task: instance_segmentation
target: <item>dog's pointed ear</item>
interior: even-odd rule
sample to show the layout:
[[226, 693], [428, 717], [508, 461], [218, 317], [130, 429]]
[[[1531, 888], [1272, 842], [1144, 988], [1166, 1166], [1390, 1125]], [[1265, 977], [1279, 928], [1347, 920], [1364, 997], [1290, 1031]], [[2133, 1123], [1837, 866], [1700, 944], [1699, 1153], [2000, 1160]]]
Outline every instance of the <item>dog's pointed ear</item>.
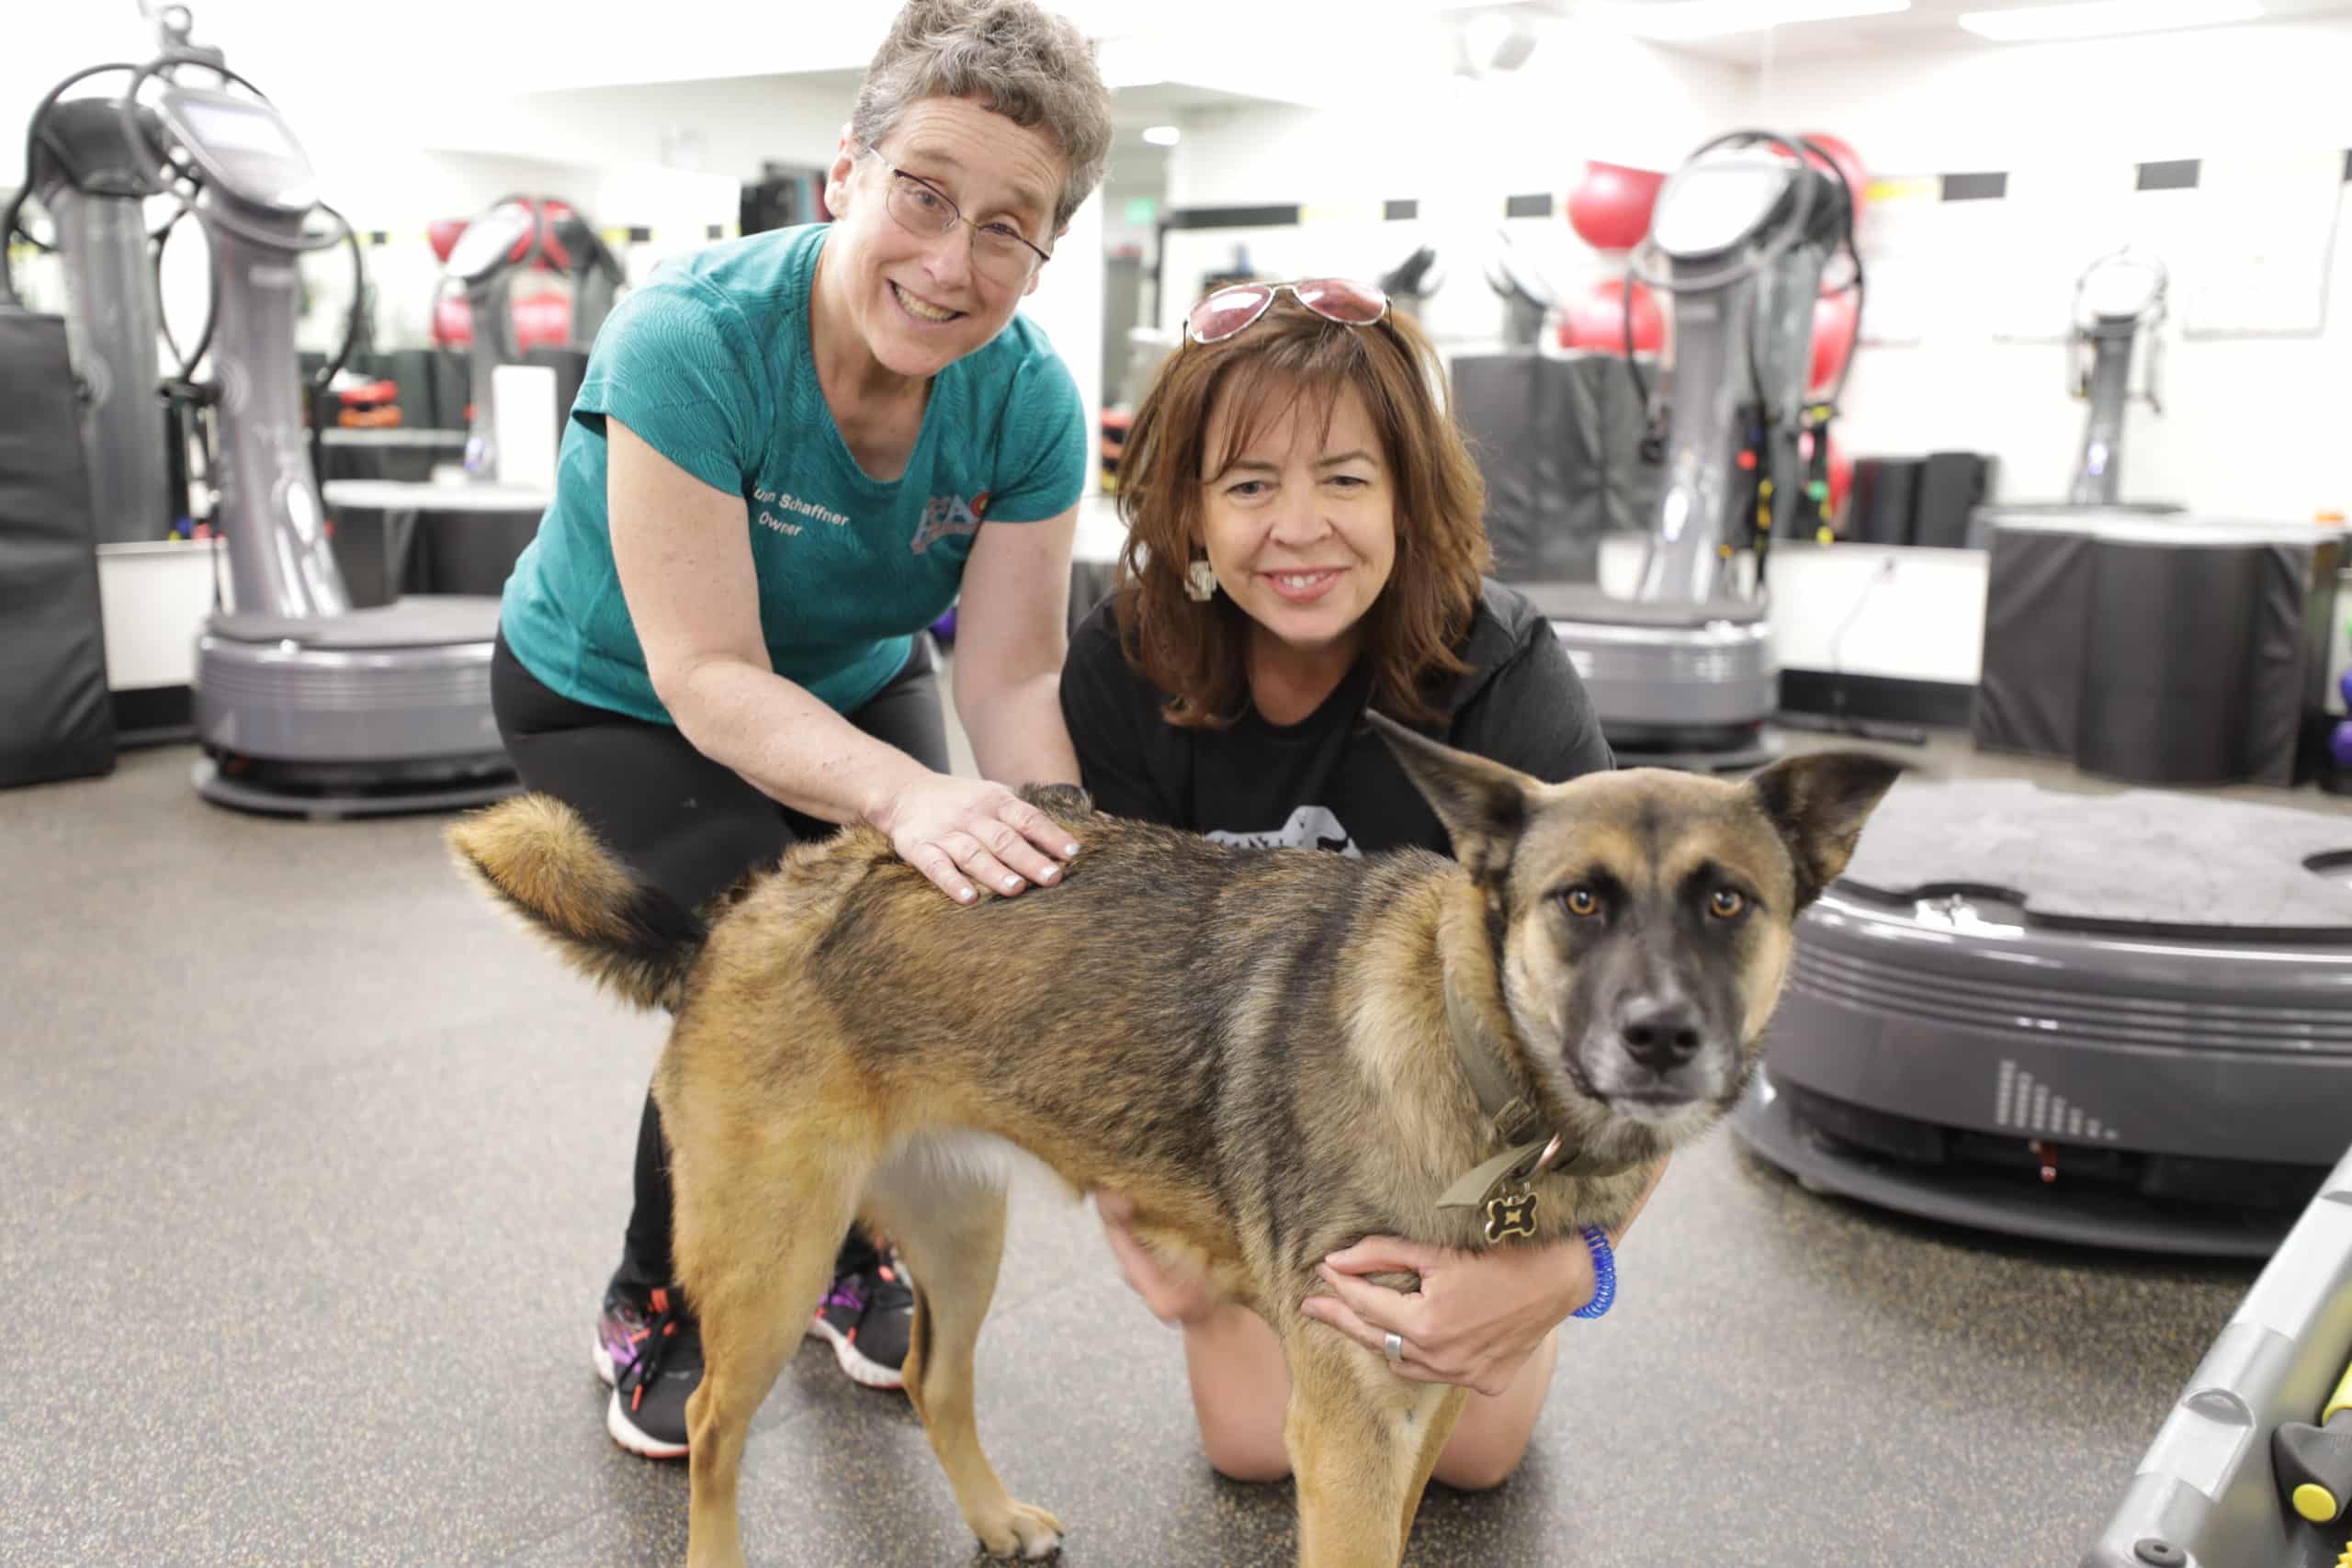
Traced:
[[1756, 773], [1746, 785], [1786, 843], [1795, 870], [1797, 908], [1809, 905], [1846, 869], [1868, 817], [1899, 777], [1912, 769], [1905, 762], [1864, 750], [1813, 752], [1784, 759]]
[[1435, 742], [1375, 712], [1365, 711], [1365, 721], [1384, 739], [1409, 780], [1426, 799], [1452, 839], [1457, 861], [1481, 881], [1498, 877], [1508, 863], [1529, 816], [1532, 792], [1541, 787], [1538, 781], [1496, 762]]

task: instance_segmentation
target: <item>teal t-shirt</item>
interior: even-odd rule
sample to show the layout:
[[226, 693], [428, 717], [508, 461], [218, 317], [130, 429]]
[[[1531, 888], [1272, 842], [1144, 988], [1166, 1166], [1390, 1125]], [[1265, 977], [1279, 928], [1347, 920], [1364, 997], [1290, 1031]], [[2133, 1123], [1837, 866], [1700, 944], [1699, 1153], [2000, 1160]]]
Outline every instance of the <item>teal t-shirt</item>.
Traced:
[[672, 722], [654, 692], [616, 574], [607, 521], [605, 415], [616, 418], [672, 462], [715, 488], [744, 497], [764, 638], [774, 670], [843, 714], [862, 706], [905, 665], [912, 637], [953, 604], [978, 527], [1052, 519], [1074, 506], [1083, 488], [1088, 442], [1076, 384], [1038, 328], [1018, 316], [989, 344], [944, 368], [933, 380], [916, 445], [901, 479], [885, 484], [866, 476], [849, 453], [823, 398], [812, 356], [808, 319], [812, 286], [829, 224], [763, 232], [667, 262], [616, 308], [598, 334], [560, 447], [556, 497], [506, 582], [501, 626], [518, 660], [559, 694], [653, 722]]

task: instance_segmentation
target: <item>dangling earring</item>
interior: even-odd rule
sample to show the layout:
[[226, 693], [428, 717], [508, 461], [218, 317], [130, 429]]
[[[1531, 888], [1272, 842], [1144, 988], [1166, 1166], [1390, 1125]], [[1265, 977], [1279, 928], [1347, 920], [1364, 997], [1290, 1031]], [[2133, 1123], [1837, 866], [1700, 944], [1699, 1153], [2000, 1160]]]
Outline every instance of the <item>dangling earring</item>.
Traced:
[[1206, 602], [1214, 597], [1218, 582], [1212, 564], [1204, 558], [1191, 561], [1186, 573], [1185, 589], [1187, 597], [1195, 602]]

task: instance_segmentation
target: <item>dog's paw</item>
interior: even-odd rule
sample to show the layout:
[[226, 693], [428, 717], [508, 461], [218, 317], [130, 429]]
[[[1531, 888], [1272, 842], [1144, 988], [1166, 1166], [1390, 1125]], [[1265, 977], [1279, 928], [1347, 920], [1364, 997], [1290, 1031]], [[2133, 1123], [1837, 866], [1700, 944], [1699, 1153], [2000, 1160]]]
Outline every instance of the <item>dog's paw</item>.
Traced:
[[976, 1524], [976, 1530], [989, 1555], [1001, 1559], [1042, 1560], [1057, 1555], [1061, 1545], [1061, 1526], [1056, 1516], [1034, 1506], [1008, 1501], [1002, 1517], [984, 1526]]

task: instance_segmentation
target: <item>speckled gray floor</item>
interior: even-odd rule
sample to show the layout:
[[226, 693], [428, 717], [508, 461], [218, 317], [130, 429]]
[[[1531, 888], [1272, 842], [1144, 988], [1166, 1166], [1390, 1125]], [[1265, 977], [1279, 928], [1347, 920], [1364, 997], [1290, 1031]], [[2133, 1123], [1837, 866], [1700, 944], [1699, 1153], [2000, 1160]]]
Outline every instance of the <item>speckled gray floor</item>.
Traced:
[[[659, 1028], [599, 1000], [511, 930], [447, 869], [434, 818], [317, 825], [243, 818], [199, 804], [188, 788], [189, 750], [134, 752], [112, 778], [0, 794], [0, 1563], [32, 1564], [639, 1564], [683, 1559], [687, 1478], [613, 1447], [589, 1353], [592, 1312], [619, 1239], [631, 1143]], [[2123, 1486], [2172, 1396], [2253, 1278], [2249, 1268], [2071, 1255], [1916, 1224], [1804, 1192], [1721, 1136], [1680, 1160], [1623, 1250], [1622, 1303], [1606, 1321], [1574, 1325], [1533, 1453], [1499, 1494], [1428, 1498], [1409, 1561], [1490, 1568], [1681, 1564], [2072, 1564]], [[1177, 1344], [1122, 1287], [1087, 1211], [1023, 1188], [999, 1307], [982, 1344], [982, 1430], [1013, 1489], [1062, 1514], [1072, 1568], [1286, 1565], [1294, 1546], [1289, 1489], [1224, 1483], [1197, 1457]], [[747, 1460], [743, 1513], [752, 1557], [768, 1565], [969, 1564], [977, 1555], [903, 1400], [852, 1387], [812, 1342], [764, 1408]], [[1961, 772], [2019, 772], [1943, 747]]]

